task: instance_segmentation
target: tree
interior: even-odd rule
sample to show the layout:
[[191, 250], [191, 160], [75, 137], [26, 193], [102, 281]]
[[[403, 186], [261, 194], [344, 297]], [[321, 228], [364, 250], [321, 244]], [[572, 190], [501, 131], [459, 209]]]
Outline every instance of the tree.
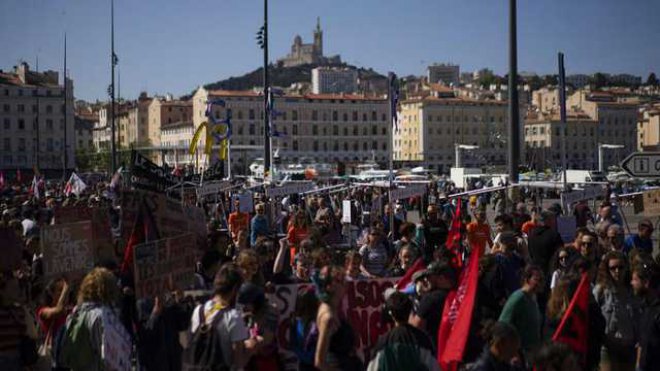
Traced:
[[599, 72], [594, 74], [590, 80], [590, 82], [596, 90], [604, 87], [607, 86], [607, 79], [605, 75]]
[[659, 84], [658, 78], [657, 78], [655, 73], [651, 72], [648, 77], [647, 80], [646, 85], [651, 86], [658, 86]]

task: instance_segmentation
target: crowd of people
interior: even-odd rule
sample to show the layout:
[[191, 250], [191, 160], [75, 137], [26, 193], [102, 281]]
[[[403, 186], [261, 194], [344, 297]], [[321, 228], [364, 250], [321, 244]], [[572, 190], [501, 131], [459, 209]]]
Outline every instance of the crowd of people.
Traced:
[[[559, 204], [545, 209], [523, 198], [516, 203], [501, 194], [458, 198], [432, 185], [424, 195], [390, 204], [384, 192], [375, 187], [348, 187], [346, 191], [297, 194], [274, 200], [255, 192], [253, 210], [247, 211], [238, 196], [226, 194], [208, 204], [199, 202], [207, 214], [207, 245], [200, 248], [191, 287], [150, 298], [136, 298], [132, 269], [122, 269], [126, 246], [115, 229], [132, 227], [119, 225], [121, 192], [101, 183], [79, 196], [63, 196], [60, 184], [47, 185], [38, 199], [20, 184], [2, 190], [0, 228], [13, 233], [21, 246], [20, 266], [6, 267], [0, 278], [0, 370], [106, 370], [102, 317], [113, 312], [131, 337], [132, 350], [130, 368], [142, 370], [285, 370], [283, 349], [295, 355], [294, 367], [300, 370], [440, 370], [438, 336], [447, 302], [460, 283], [463, 267], [479, 251], [476, 299], [460, 369], [472, 370], [653, 370], [660, 362], [660, 313], [658, 263], [654, 258], [653, 221], [639, 221], [637, 233], [625, 235], [617, 206], [605, 200], [594, 214], [585, 202], [578, 203], [572, 211], [576, 221], [575, 240], [563, 242], [555, 221], [563, 213]], [[109, 208], [116, 258], [100, 262], [82, 277], [43, 277], [40, 229], [54, 222], [56, 210], [69, 204]], [[382, 316], [389, 329], [367, 353], [357, 348], [356, 332], [343, 307], [347, 283], [404, 276], [413, 273], [404, 288], [384, 291]], [[584, 276], [590, 285], [586, 353], [553, 339]], [[274, 286], [299, 283], [294, 312], [282, 337], [280, 312], [272, 299]], [[351, 221], [342, 218], [342, 200], [351, 200]], [[490, 206], [496, 215], [491, 226], [487, 217]], [[410, 213], [419, 213], [419, 223], [410, 222]]]

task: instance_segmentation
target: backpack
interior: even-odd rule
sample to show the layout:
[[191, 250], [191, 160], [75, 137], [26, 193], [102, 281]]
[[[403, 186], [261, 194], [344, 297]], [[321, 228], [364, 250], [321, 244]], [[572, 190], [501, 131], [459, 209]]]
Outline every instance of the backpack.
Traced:
[[217, 330], [217, 324], [223, 318], [223, 313], [227, 308], [219, 310], [210, 324], [206, 324], [206, 319], [204, 313], [204, 304], [202, 304], [198, 310], [199, 325], [192, 335], [188, 348], [184, 350], [182, 358], [182, 371], [215, 371], [230, 370], [223, 353], [220, 334]]
[[91, 365], [100, 361], [100, 355], [95, 354], [91, 341], [91, 332], [85, 321], [85, 310], [76, 310], [70, 315], [65, 324], [54, 339], [54, 348], [53, 353], [55, 356], [56, 364], [74, 370], [81, 370], [88, 369]]

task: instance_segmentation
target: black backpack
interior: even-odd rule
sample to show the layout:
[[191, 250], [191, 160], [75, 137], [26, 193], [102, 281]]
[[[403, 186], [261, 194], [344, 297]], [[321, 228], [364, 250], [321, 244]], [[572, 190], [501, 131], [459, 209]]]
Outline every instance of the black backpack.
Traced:
[[182, 360], [182, 371], [219, 371], [230, 370], [224, 356], [221, 344], [221, 338], [217, 328], [218, 322], [223, 318], [223, 313], [226, 309], [219, 310], [210, 324], [207, 324], [204, 313], [204, 304], [202, 304], [198, 312], [199, 325], [192, 335], [192, 338], [188, 347], [184, 350]]

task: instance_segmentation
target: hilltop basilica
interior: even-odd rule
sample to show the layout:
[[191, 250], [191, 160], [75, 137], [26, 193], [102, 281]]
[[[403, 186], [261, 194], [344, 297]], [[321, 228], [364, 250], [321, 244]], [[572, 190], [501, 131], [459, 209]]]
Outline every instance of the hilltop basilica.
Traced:
[[292, 67], [307, 64], [316, 64], [320, 65], [333, 64], [341, 64], [341, 59], [339, 55], [328, 57], [323, 56], [323, 32], [320, 26], [320, 18], [317, 18], [317, 25], [313, 35], [314, 40], [312, 44], [303, 44], [302, 39], [300, 35], [296, 35], [292, 44], [290, 53], [285, 57], [278, 60], [278, 65], [285, 67]]

